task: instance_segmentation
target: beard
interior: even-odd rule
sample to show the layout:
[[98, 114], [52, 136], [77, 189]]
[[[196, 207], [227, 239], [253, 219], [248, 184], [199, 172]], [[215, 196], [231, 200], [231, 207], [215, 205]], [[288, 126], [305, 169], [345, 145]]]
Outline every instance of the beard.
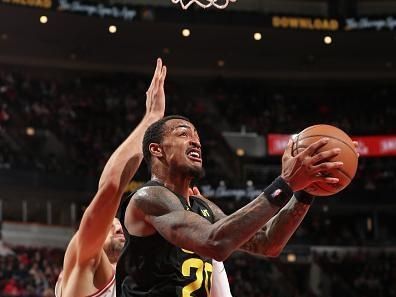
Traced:
[[205, 171], [203, 167], [194, 166], [190, 166], [185, 168], [186, 173], [194, 179], [198, 180], [204, 177], [205, 175]]
[[111, 238], [110, 242], [106, 247], [105, 245], [104, 250], [111, 262], [117, 262], [119, 257], [120, 256], [124, 246], [124, 242], [113, 238]]

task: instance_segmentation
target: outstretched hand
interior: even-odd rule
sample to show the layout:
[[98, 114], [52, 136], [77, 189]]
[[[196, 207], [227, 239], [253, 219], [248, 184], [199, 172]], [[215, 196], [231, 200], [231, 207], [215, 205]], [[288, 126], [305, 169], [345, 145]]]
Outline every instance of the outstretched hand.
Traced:
[[162, 63], [161, 58], [158, 58], [156, 68], [150, 85], [146, 93], [146, 116], [153, 117], [157, 119], [161, 119], [164, 115], [165, 111], [165, 99], [164, 82], [166, 77], [167, 69]]
[[332, 184], [338, 183], [340, 179], [323, 175], [320, 173], [343, 167], [343, 162], [333, 161], [327, 161], [340, 154], [340, 149], [336, 148], [317, 153], [318, 149], [319, 149], [328, 143], [329, 139], [323, 138], [310, 145], [300, 153], [293, 157], [291, 153], [294, 140], [290, 139], [282, 158], [282, 170], [281, 177], [287, 182], [294, 192], [305, 189], [311, 184], [315, 182], [322, 182]]

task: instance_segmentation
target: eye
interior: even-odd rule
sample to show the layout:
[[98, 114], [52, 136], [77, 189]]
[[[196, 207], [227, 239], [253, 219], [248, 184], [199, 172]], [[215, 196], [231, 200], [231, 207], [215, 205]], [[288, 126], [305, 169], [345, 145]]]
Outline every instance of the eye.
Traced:
[[182, 132], [181, 131], [180, 136], [185, 137], [187, 137], [187, 135], [188, 137], [187, 132]]

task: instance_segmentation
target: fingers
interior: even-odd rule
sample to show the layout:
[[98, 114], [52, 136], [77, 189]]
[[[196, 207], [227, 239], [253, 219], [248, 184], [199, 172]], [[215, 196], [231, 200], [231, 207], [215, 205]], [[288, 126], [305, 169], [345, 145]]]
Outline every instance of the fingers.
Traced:
[[315, 152], [320, 148], [328, 143], [329, 139], [330, 138], [321, 138], [321, 139], [315, 142], [310, 145], [303, 151], [299, 154], [306, 156], [310, 156], [314, 155]]
[[188, 194], [189, 196], [193, 196], [194, 194], [193, 189], [189, 188], [188, 190]]
[[160, 85], [163, 86], [166, 76], [167, 72], [167, 68], [168, 67], [164, 66], [163, 65], [160, 77]]
[[290, 138], [287, 145], [283, 155], [284, 158], [286, 156], [287, 157], [291, 156], [293, 144], [294, 143], [292, 138]]
[[193, 188], [189, 188], [188, 193], [189, 196], [200, 196], [201, 194], [199, 190], [195, 185]]
[[318, 175], [315, 180], [315, 182], [321, 182], [329, 184], [335, 184], [339, 183], [339, 178], [331, 177], [325, 177]]
[[199, 191], [198, 187], [194, 186], [193, 189], [194, 195], [201, 195], [200, 191]]
[[311, 160], [311, 164], [314, 165], [321, 162], [325, 160], [328, 160], [332, 158], [338, 156], [342, 149], [336, 148], [334, 149], [333, 149], [319, 153], [314, 155]]
[[358, 149], [359, 143], [357, 141], [353, 141], [354, 147], [355, 148], [355, 152], [357, 155], [358, 158], [360, 155], [358, 151]]
[[312, 173], [317, 173], [329, 171], [336, 169], [339, 169], [343, 167], [344, 163], [342, 162], [336, 161], [338, 162], [324, 162], [317, 165], [313, 165], [311, 169], [312, 171]]
[[162, 66], [162, 60], [159, 58], [158, 57], [157, 64], [157, 68], [156, 68], [154, 76], [152, 82], [152, 92], [155, 94], [157, 92], [159, 84], [160, 76], [161, 78]]
[[286, 149], [287, 152], [291, 155], [292, 148], [294, 143], [293, 138], [291, 137], [288, 142]]
[[161, 74], [162, 68], [162, 59], [158, 57], [156, 67], [154, 73], [151, 83], [148, 89], [147, 93], [154, 90], [156, 85], [157, 84]]

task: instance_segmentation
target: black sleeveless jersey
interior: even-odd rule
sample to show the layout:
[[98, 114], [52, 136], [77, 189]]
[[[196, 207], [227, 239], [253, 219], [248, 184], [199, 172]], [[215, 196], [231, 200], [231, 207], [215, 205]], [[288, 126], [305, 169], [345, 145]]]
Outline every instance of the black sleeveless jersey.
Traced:
[[[117, 264], [116, 275], [116, 291], [118, 297], [210, 297], [212, 269], [212, 259], [199, 256], [193, 252], [179, 248], [170, 243], [158, 233], [145, 237], [140, 237], [129, 234], [124, 225], [125, 211], [133, 194], [121, 204], [119, 214], [119, 218], [123, 227], [126, 241], [123, 251]], [[213, 223], [214, 219], [213, 213], [206, 202], [196, 197], [190, 197], [190, 206], [188, 206], [184, 198], [173, 192], [179, 199], [186, 211], [192, 211], [200, 215]], [[156, 181], [150, 181], [141, 187], [152, 186], [164, 186]]]

